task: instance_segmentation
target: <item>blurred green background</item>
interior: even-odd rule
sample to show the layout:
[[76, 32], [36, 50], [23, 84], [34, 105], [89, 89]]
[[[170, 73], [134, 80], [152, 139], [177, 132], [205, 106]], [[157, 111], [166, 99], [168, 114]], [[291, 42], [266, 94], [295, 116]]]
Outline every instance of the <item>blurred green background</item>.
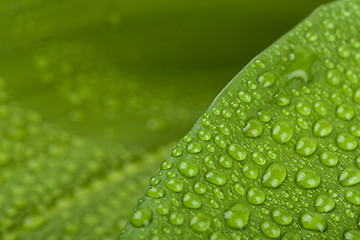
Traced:
[[0, 239], [115, 239], [120, 232], [133, 208], [145, 190], [151, 176], [155, 174], [160, 165], [176, 142], [187, 132], [225, 85], [254, 57], [307, 16], [318, 6], [329, 1], [321, 0], [222, 0], [175, 1], [113, 0], [1, 0], [0, 5], [0, 165]]

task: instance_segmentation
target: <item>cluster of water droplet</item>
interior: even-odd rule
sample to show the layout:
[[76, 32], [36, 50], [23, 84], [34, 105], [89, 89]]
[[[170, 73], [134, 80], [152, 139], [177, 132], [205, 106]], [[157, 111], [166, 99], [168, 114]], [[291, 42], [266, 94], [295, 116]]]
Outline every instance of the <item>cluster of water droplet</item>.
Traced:
[[[360, 233], [357, 227], [360, 213], [360, 191], [357, 186], [360, 181], [360, 153], [358, 149], [360, 97], [359, 67], [360, 61], [360, 41], [357, 37], [360, 24], [360, 16], [354, 17], [360, 9], [353, 1], [328, 5], [251, 63], [228, 87], [204, 115], [201, 120], [183, 139], [172, 152], [171, 156], [163, 163], [155, 184], [151, 186], [130, 219], [130, 223], [123, 233], [124, 240], [129, 236], [140, 239], [196, 238], [204, 239], [359, 239]], [[334, 15], [338, 24], [343, 23], [345, 27], [335, 26]], [[349, 20], [350, 15], [355, 18], [356, 22]]]

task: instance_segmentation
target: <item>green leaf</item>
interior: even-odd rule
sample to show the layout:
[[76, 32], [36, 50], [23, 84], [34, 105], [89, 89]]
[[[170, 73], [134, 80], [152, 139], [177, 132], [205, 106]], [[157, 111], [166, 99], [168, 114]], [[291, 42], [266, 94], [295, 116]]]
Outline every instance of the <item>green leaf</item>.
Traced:
[[359, 80], [360, 58], [360, 0], [342, 0], [323, 6], [253, 60], [234, 78], [190, 131], [178, 144], [163, 164], [157, 176], [158, 181], [149, 187], [122, 233], [120, 239], [329, 239], [359, 239], [360, 233], [357, 227], [360, 212], [359, 201], [360, 166], [358, 160], [359, 152], [359, 98], [360, 84]]
[[[254, 3], [231, 0], [221, 2], [205, 0], [193, 1], [188, 0], [167, 2], [160, 0], [148, 1], [84, 0], [1, 0], [0, 5], [0, 170], [0, 239], [12, 240], [17, 239], [114, 239], [119, 234], [148, 184], [148, 179], [167, 155], [172, 141], [178, 140], [200, 115], [233, 73], [260, 49], [266, 46], [318, 4], [311, 0], [277, 1], [257, 0], [265, 7], [259, 10]], [[174, 181], [167, 185], [176, 190], [182, 189], [178, 182]], [[253, 27], [249, 28], [248, 19], [255, 16], [259, 21], [253, 21]], [[193, 144], [190, 151], [198, 151], [199, 145]], [[173, 215], [172, 222], [179, 222], [181, 217]], [[198, 184], [199, 192], [204, 191], [204, 185]], [[228, 166], [229, 160], [224, 158], [223, 165]], [[154, 184], [159, 180], [153, 177], [150, 184]], [[154, 197], [162, 193], [153, 191]], [[210, 137], [205, 133], [202, 139]]]

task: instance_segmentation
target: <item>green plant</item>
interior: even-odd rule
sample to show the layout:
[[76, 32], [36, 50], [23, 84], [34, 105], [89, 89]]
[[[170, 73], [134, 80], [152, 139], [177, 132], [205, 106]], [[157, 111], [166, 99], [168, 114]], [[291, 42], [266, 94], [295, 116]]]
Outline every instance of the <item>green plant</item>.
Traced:
[[360, 0], [343, 0], [322, 6], [318, 10], [257, 57], [233, 79], [187, 135], [181, 140], [161, 167], [160, 172], [151, 179], [150, 185], [121, 235], [121, 239], [259, 239], [267, 238], [278, 239], [360, 239], [360, 232], [357, 227], [360, 210], [360, 193], [358, 185], [360, 181], [360, 163], [358, 141], [360, 134], [359, 116], [360, 92], [359, 76], [360, 56]]

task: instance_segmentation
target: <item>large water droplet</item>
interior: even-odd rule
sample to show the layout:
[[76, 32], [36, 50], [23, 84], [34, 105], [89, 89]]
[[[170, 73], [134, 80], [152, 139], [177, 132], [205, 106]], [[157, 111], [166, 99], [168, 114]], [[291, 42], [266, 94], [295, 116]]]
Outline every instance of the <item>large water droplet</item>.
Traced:
[[320, 158], [321, 163], [325, 165], [325, 166], [332, 167], [337, 165], [338, 163], [338, 157], [334, 152], [330, 151], [325, 151], [321, 153]]
[[352, 135], [347, 133], [342, 133], [337, 136], [336, 141], [337, 144], [342, 150], [349, 151], [356, 149], [358, 145], [357, 139]]
[[307, 116], [309, 116], [311, 112], [311, 106], [306, 103], [300, 102], [298, 102], [295, 107], [296, 107], [297, 112], [302, 115]]
[[296, 175], [296, 183], [299, 187], [307, 189], [317, 188], [320, 184], [321, 183], [321, 179], [319, 175], [314, 169], [305, 168], [300, 170], [299, 170]]
[[314, 153], [315, 149], [316, 151], [317, 145], [316, 140], [310, 137], [303, 137], [301, 138], [300, 138], [296, 145], [296, 146], [295, 150], [298, 155], [306, 157], [309, 156]]
[[250, 188], [247, 194], [247, 201], [252, 204], [259, 205], [264, 203], [266, 197], [265, 193], [262, 189], [257, 187]]
[[275, 208], [272, 212], [272, 219], [277, 223], [281, 225], [288, 225], [292, 222], [292, 218], [293, 219], [291, 214], [290, 211], [280, 208], [276, 209]]
[[219, 165], [225, 168], [231, 168], [233, 165], [233, 161], [230, 157], [226, 155], [223, 155], [219, 157]]
[[227, 180], [226, 176], [223, 174], [217, 171], [212, 170], [208, 172], [205, 177], [206, 181], [207, 181], [215, 185], [220, 186], [225, 185]]
[[335, 86], [339, 84], [340, 84], [341, 80], [341, 75], [339, 71], [334, 69], [333, 70], [329, 70], [326, 74], [326, 79], [329, 84], [333, 86]]
[[255, 152], [252, 154], [252, 158], [255, 163], [259, 165], [264, 165], [266, 163], [266, 159], [263, 154], [262, 154], [259, 152]]
[[200, 198], [194, 193], [185, 193], [183, 197], [183, 205], [188, 208], [193, 209], [197, 209], [201, 207], [202, 203]]
[[286, 177], [286, 170], [284, 166], [282, 164], [278, 163], [274, 163], [270, 165], [263, 176], [263, 180], [262, 182], [265, 187], [272, 188], [276, 188], [280, 186], [284, 181]]
[[228, 148], [228, 153], [234, 160], [241, 161], [245, 160], [246, 156], [246, 152], [244, 148], [237, 144], [231, 144]]
[[269, 71], [267, 72], [265, 72], [259, 76], [258, 80], [261, 86], [265, 88], [270, 87], [275, 83], [276, 79], [276, 75], [273, 73]]
[[165, 192], [163, 189], [158, 188], [154, 187], [151, 187], [147, 190], [146, 195], [153, 198], [162, 198], [164, 196]]
[[196, 164], [189, 161], [181, 160], [178, 165], [178, 169], [181, 174], [186, 177], [195, 177], [198, 173], [198, 166]]
[[224, 217], [227, 225], [232, 228], [242, 230], [248, 223], [250, 213], [248, 208], [244, 205], [239, 203], [234, 205], [230, 208], [224, 213]]
[[179, 226], [183, 224], [184, 223], [184, 219], [183, 215], [179, 213], [174, 212], [170, 214], [169, 219], [170, 223], [176, 226]]
[[257, 119], [254, 118], [249, 120], [248, 121], [246, 125], [243, 129], [243, 132], [245, 136], [254, 138], [258, 137], [262, 134], [263, 130], [263, 126], [261, 122]]
[[178, 179], [174, 179], [176, 178], [172, 179], [169, 179], [165, 184], [168, 189], [174, 192], [178, 192], [182, 191], [183, 187], [183, 183]]
[[315, 123], [313, 132], [315, 137], [325, 137], [329, 135], [333, 130], [333, 125], [331, 121], [327, 119], [320, 119]]
[[332, 211], [335, 207], [336, 204], [334, 199], [327, 195], [321, 195], [317, 197], [315, 201], [315, 207], [318, 212], [324, 213]]
[[243, 166], [242, 171], [243, 175], [248, 178], [251, 179], [256, 179], [258, 176], [258, 171], [257, 167], [254, 166], [250, 164], [247, 164]]
[[289, 122], [284, 120], [285, 121], [280, 121], [275, 124], [272, 130], [272, 136], [274, 139], [276, 141], [280, 143], [286, 143], [290, 141], [293, 135], [293, 131], [294, 131], [293, 125]]
[[151, 210], [147, 208], [137, 208], [133, 213], [130, 219], [130, 223], [135, 227], [137, 227], [137, 228], [146, 226], [150, 224], [152, 220], [152, 216], [153, 214]]
[[306, 212], [308, 213], [303, 213], [300, 218], [300, 221], [303, 228], [309, 230], [323, 232], [327, 229], [327, 223], [325, 218], [326, 217], [319, 213], [310, 212]]
[[270, 238], [276, 238], [280, 237], [281, 231], [280, 227], [274, 223], [270, 221], [265, 221], [261, 223], [261, 230], [265, 236], [269, 237]]
[[354, 117], [355, 113], [355, 110], [353, 106], [349, 104], [342, 104], [337, 108], [336, 113], [339, 118], [343, 120], [350, 120]]
[[207, 230], [210, 226], [211, 220], [210, 222], [210, 218], [206, 215], [202, 213], [197, 213], [191, 218], [190, 223], [190, 227], [194, 230], [199, 232], [203, 232]]
[[342, 172], [339, 177], [340, 184], [345, 187], [348, 186], [352, 186], [358, 184], [360, 181], [360, 170], [356, 168], [352, 167], [349, 167], [342, 171]]
[[352, 189], [350, 189], [346, 191], [345, 195], [345, 199], [349, 202], [353, 204], [358, 206], [359, 204], [360, 206], [360, 191], [358, 190]]
[[346, 231], [344, 234], [344, 240], [359, 240], [360, 238], [360, 231], [356, 230], [349, 230], [351, 231]]

